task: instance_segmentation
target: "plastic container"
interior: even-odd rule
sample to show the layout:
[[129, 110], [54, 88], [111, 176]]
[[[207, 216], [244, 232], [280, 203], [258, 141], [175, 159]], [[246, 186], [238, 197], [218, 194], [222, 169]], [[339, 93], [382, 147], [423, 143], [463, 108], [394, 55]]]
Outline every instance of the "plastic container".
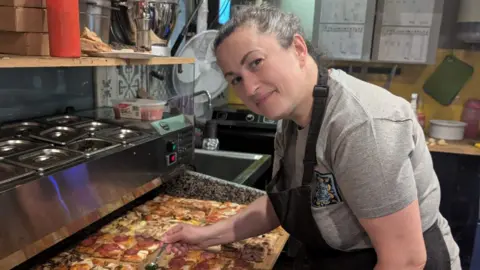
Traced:
[[445, 120], [431, 120], [429, 130], [429, 136], [436, 139], [453, 140], [464, 140], [464, 131], [467, 124], [462, 122], [457, 121]]
[[465, 103], [463, 112], [462, 113], [462, 121], [466, 123], [467, 125], [465, 128], [465, 138], [474, 139], [476, 139], [478, 136], [480, 121], [480, 100], [470, 99]]
[[49, 42], [50, 56], [57, 57], [74, 58], [78, 58], [81, 56], [80, 33], [79, 10], [79, 4], [78, 0], [47, 0], [47, 14], [49, 38]]
[[125, 100], [114, 100], [112, 101], [116, 119], [122, 118], [135, 119], [144, 121], [148, 121], [161, 120], [162, 118], [166, 103], [162, 101], [153, 100], [145, 99], [129, 99]]

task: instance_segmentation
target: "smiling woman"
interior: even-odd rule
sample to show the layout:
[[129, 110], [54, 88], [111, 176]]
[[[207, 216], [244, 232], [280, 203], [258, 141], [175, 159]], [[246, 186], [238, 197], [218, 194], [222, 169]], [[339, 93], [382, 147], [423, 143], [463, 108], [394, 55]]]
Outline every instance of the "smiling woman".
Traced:
[[249, 6], [239, 11], [219, 32], [214, 45], [217, 62], [236, 93], [249, 109], [270, 119], [282, 120], [282, 127], [276, 133], [273, 171], [274, 177], [266, 190], [267, 194], [254, 202], [240, 213], [226, 220], [202, 228], [183, 225], [167, 234], [164, 241], [181, 245], [191, 244], [207, 246], [231, 242], [262, 234], [280, 225], [300, 244], [297, 257], [302, 260], [306, 254], [313, 269], [361, 269], [414, 269], [441, 270], [460, 269], [459, 250], [453, 238], [448, 223], [439, 211], [440, 187], [425, 140], [424, 133], [407, 101], [375, 85], [362, 81], [339, 70], [323, 68], [319, 57], [305, 39], [298, 17], [268, 6]]
[[[316, 64], [309, 55], [313, 56], [317, 63], [321, 63], [319, 54], [306, 39], [299, 19], [292, 14], [273, 12], [267, 5], [260, 8], [248, 7], [244, 12], [240, 12], [224, 25], [220, 30], [214, 44], [214, 48], [218, 56], [219, 64], [225, 72], [225, 76], [236, 92], [246, 105], [255, 112], [263, 115], [270, 119], [278, 120], [295, 113], [299, 104], [311, 104], [311, 95], [299, 89], [308, 87], [312, 82], [307, 80], [310, 74], [305, 74], [305, 70], [311, 73], [319, 71], [321, 76], [327, 76], [327, 69], [322, 66], [317, 69]], [[234, 32], [238, 32], [238, 35], [230, 35]], [[301, 63], [296, 61], [300, 56]], [[232, 55], [232, 47], [236, 53]], [[317, 77], [316, 73], [313, 77]]]

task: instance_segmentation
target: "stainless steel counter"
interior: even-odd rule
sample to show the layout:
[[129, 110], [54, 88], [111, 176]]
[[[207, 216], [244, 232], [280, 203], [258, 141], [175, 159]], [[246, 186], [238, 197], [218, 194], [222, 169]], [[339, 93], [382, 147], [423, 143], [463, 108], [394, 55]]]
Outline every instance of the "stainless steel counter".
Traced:
[[255, 184], [259, 179], [269, 168], [272, 162], [270, 155], [262, 154], [254, 154], [225, 151], [211, 151], [200, 149], [195, 149], [194, 161], [193, 163], [195, 171], [207, 175], [228, 181], [243, 185], [251, 186]]

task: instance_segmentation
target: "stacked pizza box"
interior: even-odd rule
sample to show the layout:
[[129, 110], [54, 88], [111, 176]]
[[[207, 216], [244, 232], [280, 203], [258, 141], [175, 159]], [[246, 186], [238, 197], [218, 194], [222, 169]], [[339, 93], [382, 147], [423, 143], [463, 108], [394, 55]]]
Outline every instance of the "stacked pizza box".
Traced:
[[46, 0], [0, 0], [0, 54], [26, 55], [33, 56], [40, 56], [49, 55], [49, 48], [48, 31], [46, 11]]
[[[203, 226], [217, 222], [236, 214], [247, 206], [229, 202], [222, 202], [175, 197], [167, 195], [161, 195], [138, 207], [103, 227], [70, 249], [63, 252], [38, 267], [43, 270], [50, 269], [108, 269], [112, 270], [129, 269], [144, 269], [146, 265], [154, 260], [161, 248], [160, 240], [165, 232], [179, 223], [185, 223]], [[207, 250], [191, 250], [187, 254], [179, 255], [162, 253], [157, 262], [161, 269], [234, 269], [238, 270], [247, 269], [258, 269], [258, 265], [274, 252], [275, 244], [286, 232], [278, 228], [269, 233], [238, 242]]]

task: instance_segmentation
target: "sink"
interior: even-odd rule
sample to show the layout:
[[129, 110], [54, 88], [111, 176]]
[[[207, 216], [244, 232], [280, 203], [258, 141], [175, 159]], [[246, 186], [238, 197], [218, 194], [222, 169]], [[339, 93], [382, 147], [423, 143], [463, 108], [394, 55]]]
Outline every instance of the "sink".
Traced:
[[195, 170], [200, 173], [240, 184], [251, 186], [267, 171], [271, 164], [271, 159], [270, 155], [233, 152], [229, 151], [212, 151], [200, 149], [195, 149], [195, 152], [193, 164], [195, 166]]

